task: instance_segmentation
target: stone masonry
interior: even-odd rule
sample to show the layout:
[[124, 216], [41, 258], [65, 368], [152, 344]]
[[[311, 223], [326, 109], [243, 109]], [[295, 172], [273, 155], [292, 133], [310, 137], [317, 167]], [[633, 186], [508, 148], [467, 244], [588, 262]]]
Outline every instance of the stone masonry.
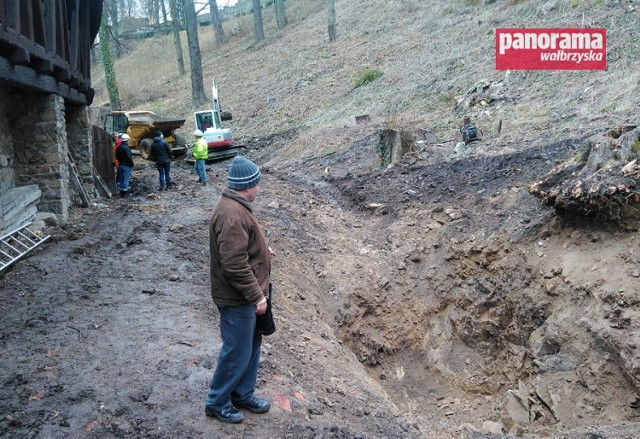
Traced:
[[15, 186], [14, 158], [13, 147], [13, 140], [7, 116], [10, 110], [8, 89], [0, 88], [0, 195], [6, 193]]
[[28, 96], [20, 95], [11, 97], [15, 110], [10, 116], [15, 118], [11, 123], [14, 134], [14, 148], [16, 160], [16, 186], [36, 184], [41, 188], [42, 197], [37, 210], [55, 213], [62, 222], [67, 221], [70, 202], [69, 174], [66, 157], [67, 149], [66, 123], [64, 115], [64, 102], [61, 97], [54, 95], [45, 96], [36, 94]]
[[87, 107], [81, 106], [65, 106], [64, 100], [60, 96], [28, 93], [17, 90], [9, 91], [3, 88], [0, 92], [0, 187], [3, 193], [14, 187], [36, 184], [40, 189], [42, 194], [37, 207], [38, 211], [54, 213], [62, 223], [67, 221], [70, 207], [74, 201], [80, 200], [70, 178], [68, 154], [71, 153], [85, 187], [91, 197], [95, 197], [95, 186], [93, 176], [92, 140]]

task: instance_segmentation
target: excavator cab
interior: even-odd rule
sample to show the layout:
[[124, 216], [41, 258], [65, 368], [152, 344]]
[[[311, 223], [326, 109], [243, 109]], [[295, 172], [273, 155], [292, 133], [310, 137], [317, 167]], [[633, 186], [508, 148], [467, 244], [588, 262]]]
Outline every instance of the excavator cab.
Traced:
[[[232, 114], [228, 112], [223, 112], [220, 107], [217, 88], [214, 81], [212, 82], [213, 108], [206, 110], [194, 112], [194, 120], [196, 128], [201, 131], [208, 145], [208, 160], [213, 161], [232, 157], [240, 153], [245, 147], [242, 145], [235, 145], [231, 129], [224, 128], [223, 121], [232, 120]], [[193, 161], [193, 158], [187, 158], [188, 162]]]
[[220, 115], [220, 111], [215, 110], [210, 110], [198, 111], [194, 113], [195, 124], [197, 129], [203, 132], [203, 136], [207, 142], [210, 149], [214, 149], [227, 148], [233, 146], [233, 139], [231, 130], [224, 128], [222, 122]]
[[129, 125], [128, 117], [123, 113], [115, 113], [113, 114], [109, 114], [105, 116], [105, 121], [104, 126], [105, 130], [111, 133], [125, 133]]
[[216, 111], [207, 110], [207, 111], [196, 112], [195, 117], [196, 127], [203, 132], [207, 131], [207, 129], [222, 129], [222, 123], [218, 114]]

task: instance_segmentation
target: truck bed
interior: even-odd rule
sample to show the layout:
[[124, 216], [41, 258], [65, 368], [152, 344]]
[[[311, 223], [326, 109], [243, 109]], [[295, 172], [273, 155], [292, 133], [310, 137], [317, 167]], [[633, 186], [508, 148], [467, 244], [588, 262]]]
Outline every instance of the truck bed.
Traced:
[[186, 119], [182, 118], [164, 117], [148, 112], [125, 112], [129, 120], [129, 124], [143, 125], [159, 129], [177, 129], [185, 123]]

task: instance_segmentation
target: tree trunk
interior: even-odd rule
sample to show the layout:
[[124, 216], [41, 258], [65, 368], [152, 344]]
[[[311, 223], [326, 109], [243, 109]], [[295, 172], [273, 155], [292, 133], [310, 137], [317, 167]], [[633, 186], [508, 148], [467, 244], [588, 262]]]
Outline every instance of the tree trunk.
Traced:
[[115, 40], [115, 53], [116, 59], [120, 58], [122, 54], [122, 47], [119, 40], [120, 33], [119, 28], [119, 24], [120, 20], [119, 15], [119, 6], [117, 0], [108, 0], [105, 4], [110, 13], [112, 27], [111, 27], [113, 39]]
[[166, 23], [168, 20], [167, 13], [164, 0], [163, 0], [160, 2], [162, 15], [163, 19], [163, 23]]
[[209, 0], [210, 11], [212, 24], [214, 30], [215, 38], [217, 45], [221, 45], [226, 43], [227, 39], [222, 26], [222, 23], [217, 4], [217, 0]]
[[180, 26], [179, 19], [176, 6], [176, 0], [170, 0], [170, 11], [172, 20], [172, 24], [176, 54], [176, 58], [178, 65], [179, 74], [182, 76], [186, 73], [184, 63], [180, 34]]
[[109, 42], [109, 31], [106, 20], [107, 20], [107, 14], [103, 14], [99, 32], [100, 44], [102, 55], [103, 65], [105, 73], [105, 81], [109, 96], [111, 106], [113, 110], [121, 110], [121, 105], [114, 67]]
[[158, 0], [152, 0], [153, 19], [153, 23], [154, 23], [159, 26], [160, 22], [160, 10], [158, 2]]
[[191, 74], [192, 96], [192, 107], [196, 109], [203, 105], [206, 100], [206, 96], [204, 90], [202, 66], [197, 27], [197, 21], [195, 8], [193, 0], [184, 0], [185, 10], [187, 22], [187, 32], [189, 51]]
[[278, 29], [282, 29], [286, 26], [287, 22], [285, 11], [284, 0], [275, 0], [275, 9], [276, 13], [277, 25]]
[[254, 32], [256, 43], [261, 43], [264, 39], [264, 31], [262, 17], [262, 8], [260, 0], [252, 0], [253, 13], [254, 25]]
[[329, 42], [335, 41], [337, 37], [336, 34], [336, 22], [335, 7], [334, 0], [327, 0], [328, 27]]

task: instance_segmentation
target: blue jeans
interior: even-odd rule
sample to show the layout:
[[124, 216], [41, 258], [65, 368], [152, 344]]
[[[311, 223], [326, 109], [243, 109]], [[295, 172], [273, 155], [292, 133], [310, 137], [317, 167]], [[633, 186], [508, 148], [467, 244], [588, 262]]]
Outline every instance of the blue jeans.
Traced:
[[196, 173], [199, 177], [201, 183], [206, 183], [205, 161], [204, 159], [196, 159], [195, 161], [194, 168]]
[[132, 168], [127, 166], [117, 166], [117, 186], [119, 190], [124, 191], [128, 191], [129, 187], [129, 182], [132, 170]]
[[211, 409], [218, 410], [228, 405], [234, 401], [243, 401], [253, 396], [257, 377], [262, 336], [255, 331], [256, 317], [256, 305], [243, 305], [242, 306], [222, 307], [218, 308], [220, 313], [220, 331], [223, 344], [219, 354], [217, 364], [206, 401], [206, 406]]
[[[157, 168], [159, 172], [159, 178], [160, 188], [168, 188], [171, 183], [170, 172], [171, 162], [157, 162]], [[164, 185], [166, 180], [166, 186]]]

